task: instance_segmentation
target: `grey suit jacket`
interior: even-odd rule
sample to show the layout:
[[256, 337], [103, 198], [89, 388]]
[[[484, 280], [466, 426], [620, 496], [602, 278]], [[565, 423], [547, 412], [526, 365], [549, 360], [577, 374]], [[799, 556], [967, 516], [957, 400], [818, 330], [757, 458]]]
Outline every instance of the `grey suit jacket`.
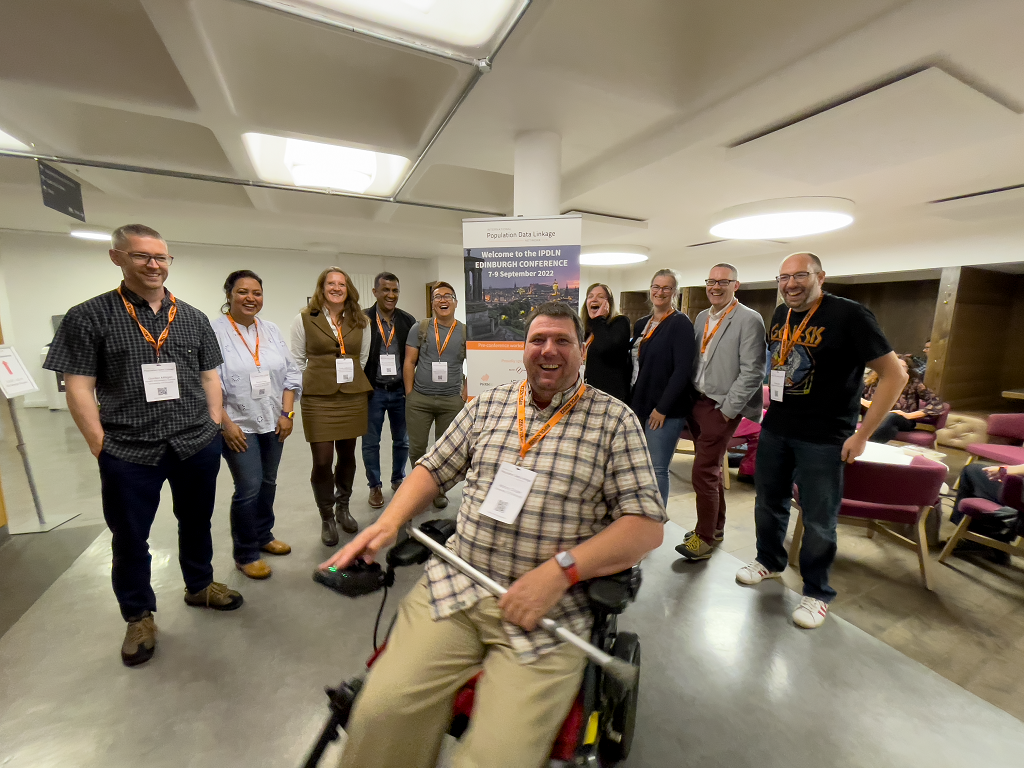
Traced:
[[[724, 320], [708, 346], [706, 367], [703, 373], [703, 393], [718, 403], [723, 414], [731, 419], [739, 414], [755, 422], [760, 422], [763, 410], [762, 386], [766, 372], [767, 352], [764, 322], [759, 313], [739, 303]], [[701, 346], [705, 323], [710, 312], [709, 308], [698, 315], [694, 324], [696, 343], [696, 356], [693, 366], [693, 385], [699, 389]]]

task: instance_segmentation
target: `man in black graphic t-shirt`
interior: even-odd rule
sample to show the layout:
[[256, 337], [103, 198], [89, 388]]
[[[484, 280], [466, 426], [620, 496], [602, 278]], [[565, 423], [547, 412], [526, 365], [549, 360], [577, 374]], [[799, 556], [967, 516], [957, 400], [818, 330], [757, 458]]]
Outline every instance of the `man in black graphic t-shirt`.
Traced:
[[[825, 275], [817, 255], [797, 252], [783, 262], [777, 280], [785, 303], [777, 307], [767, 332], [769, 349], [771, 402], [762, 424], [755, 477], [756, 501], [757, 558], [737, 573], [738, 582], [750, 585], [781, 574], [787, 561], [784, 539], [788, 525], [793, 482], [799, 489], [805, 529], [800, 555], [800, 569], [804, 584], [802, 603], [793, 613], [793, 621], [803, 628], [817, 628], [825, 619], [828, 604], [836, 593], [828, 584], [828, 573], [836, 552], [836, 527], [843, 487], [843, 466], [863, 453], [866, 442], [899, 396], [908, 378], [870, 311], [858, 303], [822, 292]], [[861, 430], [856, 431], [865, 365], [879, 372], [878, 388]]]

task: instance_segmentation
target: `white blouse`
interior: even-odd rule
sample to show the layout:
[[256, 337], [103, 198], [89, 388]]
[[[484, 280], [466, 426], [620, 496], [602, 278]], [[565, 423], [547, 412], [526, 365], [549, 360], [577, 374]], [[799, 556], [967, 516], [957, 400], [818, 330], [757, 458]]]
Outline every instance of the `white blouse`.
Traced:
[[[290, 329], [290, 343], [291, 351], [298, 365], [299, 370], [305, 370], [307, 361], [306, 348], [306, 335], [301, 313], [293, 319]], [[371, 341], [371, 334], [368, 328], [363, 328], [362, 340], [359, 358], [359, 364], [361, 368], [365, 368], [369, 356]], [[336, 339], [338, 337], [338, 331], [329, 312], [323, 312]]]

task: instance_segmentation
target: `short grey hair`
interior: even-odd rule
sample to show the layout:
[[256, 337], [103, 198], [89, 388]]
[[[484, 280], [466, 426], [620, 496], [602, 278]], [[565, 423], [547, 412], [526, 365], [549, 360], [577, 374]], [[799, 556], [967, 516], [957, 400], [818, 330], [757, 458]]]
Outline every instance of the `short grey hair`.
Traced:
[[717, 268], [722, 268], [730, 270], [733, 280], [738, 280], [738, 272], [737, 268], [733, 265], [725, 262], [721, 262], [713, 266], [712, 269], [713, 270]]
[[580, 317], [566, 304], [559, 302], [547, 302], [532, 310], [527, 317], [525, 323], [525, 333], [528, 338], [530, 326], [535, 318], [542, 316], [558, 319], [571, 319], [576, 332], [578, 343], [582, 346], [584, 339], [584, 329]]
[[154, 238], [166, 242], [160, 233], [152, 228], [142, 224], [129, 224], [118, 227], [112, 234], [111, 239], [113, 249], [122, 251], [128, 247], [128, 241], [130, 237], [145, 237]]

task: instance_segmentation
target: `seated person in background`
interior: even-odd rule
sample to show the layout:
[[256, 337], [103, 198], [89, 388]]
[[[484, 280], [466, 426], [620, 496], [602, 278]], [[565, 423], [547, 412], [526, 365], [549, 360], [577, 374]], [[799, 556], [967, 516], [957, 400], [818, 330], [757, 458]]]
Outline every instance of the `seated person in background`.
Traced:
[[[457, 690], [481, 669], [485, 672], [477, 687], [472, 722], [451, 763], [455, 767], [517, 768], [546, 764], [552, 743], [580, 687], [587, 658], [572, 645], [557, 640], [536, 625], [547, 614], [584, 637], [593, 623], [582, 581], [629, 568], [662, 542], [665, 514], [639, 420], [623, 402], [581, 382], [583, 328], [579, 317], [564, 303], [547, 303], [534, 310], [527, 319], [524, 364], [527, 380], [488, 389], [463, 409], [404, 481], [381, 517], [323, 565], [344, 568], [358, 556], [371, 561], [436, 495], [466, 479], [455, 535], [447, 547], [509, 589], [500, 601], [437, 557], [430, 559], [424, 576], [403, 601], [385, 651], [375, 662], [351, 714], [340, 768], [428, 768], [435, 765]], [[522, 496], [507, 493], [515, 482]]]
[[910, 368], [918, 371], [921, 379], [923, 380], [926, 373], [928, 361], [930, 354], [930, 338], [923, 344], [922, 355], [914, 355], [911, 357]]
[[[914, 430], [917, 424], [928, 423], [935, 420], [942, 412], [943, 404], [939, 397], [925, 386], [919, 371], [910, 366], [911, 356], [903, 355], [898, 358], [901, 366], [909, 375], [909, 379], [893, 409], [868, 440], [878, 443], [886, 443], [895, 438], [898, 432]], [[865, 408], [870, 408], [879, 376], [872, 370], [865, 378], [865, 388], [861, 398], [861, 405]]]
[[968, 498], [981, 498], [999, 504], [1002, 484], [999, 478], [1000, 470], [1005, 469], [1007, 474], [1016, 475], [1024, 475], [1024, 464], [1009, 466], [984, 466], [977, 463], [971, 463], [964, 467], [960, 474], [958, 488], [953, 511], [950, 519], [954, 524], [958, 524], [964, 515], [956, 509], [962, 500]]
[[[1024, 464], [1009, 466], [984, 466], [975, 462], [964, 467], [960, 474], [958, 489], [950, 521], [958, 526], [964, 515], [958, 509], [961, 501], [968, 498], [981, 498], [1000, 505], [1002, 485], [1000, 473], [1004, 469], [1007, 474], [1024, 475]], [[1004, 542], [1013, 541], [1016, 536], [1016, 526], [1012, 523], [1017, 519], [1013, 508], [1003, 507], [1001, 512], [972, 519], [968, 531]], [[997, 564], [1008, 565], [1010, 561], [1010, 554], [966, 540], [961, 540], [954, 551], [954, 555], [977, 554]]]

